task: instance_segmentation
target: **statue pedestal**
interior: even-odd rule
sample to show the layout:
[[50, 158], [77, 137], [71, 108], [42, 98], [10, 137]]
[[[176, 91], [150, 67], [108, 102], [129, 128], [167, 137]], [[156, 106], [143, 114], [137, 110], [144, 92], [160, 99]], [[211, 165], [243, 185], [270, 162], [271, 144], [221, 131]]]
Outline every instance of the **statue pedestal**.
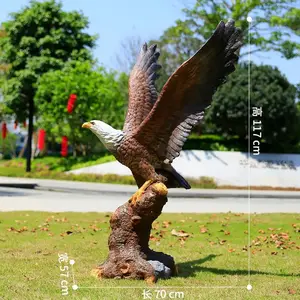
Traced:
[[99, 278], [112, 278], [143, 279], [150, 283], [155, 282], [159, 278], [169, 278], [177, 274], [174, 258], [161, 252], [156, 252], [150, 249], [148, 244], [153, 221], [157, 219], [167, 201], [167, 188], [163, 183], [157, 182], [150, 185], [143, 194], [139, 197], [135, 203], [129, 201], [118, 208], [111, 217], [110, 224], [112, 231], [110, 235], [108, 243], [109, 249], [109, 256], [105, 262], [92, 271], [93, 275]]

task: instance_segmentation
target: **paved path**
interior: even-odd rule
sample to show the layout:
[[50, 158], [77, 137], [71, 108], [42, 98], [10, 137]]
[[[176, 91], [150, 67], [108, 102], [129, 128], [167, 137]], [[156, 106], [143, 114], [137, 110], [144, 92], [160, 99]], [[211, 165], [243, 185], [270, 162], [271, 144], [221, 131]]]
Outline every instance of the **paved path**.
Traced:
[[[89, 192], [84, 190], [75, 192], [61, 191], [36, 190], [28, 189], [0, 187], [0, 211], [9, 211], [30, 210], [41, 211], [64, 212], [68, 211], [81, 212], [88, 212], [92, 211], [101, 212], [111, 212], [124, 203], [129, 198], [127, 194], [118, 193], [114, 194], [113, 193]], [[169, 197], [169, 200], [164, 209], [164, 212], [195, 212], [199, 213], [212, 212], [248, 212], [248, 198], [228, 197], [195, 198], [175, 197]], [[281, 212], [290, 213], [300, 213], [300, 201], [296, 199], [284, 198], [279, 199], [263, 198], [252, 198], [250, 202], [251, 213]]]

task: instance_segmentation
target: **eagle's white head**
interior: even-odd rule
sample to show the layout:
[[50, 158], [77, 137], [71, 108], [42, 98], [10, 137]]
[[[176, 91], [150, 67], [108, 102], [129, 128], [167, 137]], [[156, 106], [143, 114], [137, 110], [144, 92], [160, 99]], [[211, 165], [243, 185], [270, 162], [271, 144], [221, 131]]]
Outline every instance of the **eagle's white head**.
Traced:
[[99, 139], [108, 150], [113, 152], [117, 148], [124, 136], [124, 132], [120, 130], [117, 130], [112, 127], [104, 122], [97, 120], [92, 120], [92, 121], [84, 123], [82, 126], [83, 128], [87, 128], [91, 130]]

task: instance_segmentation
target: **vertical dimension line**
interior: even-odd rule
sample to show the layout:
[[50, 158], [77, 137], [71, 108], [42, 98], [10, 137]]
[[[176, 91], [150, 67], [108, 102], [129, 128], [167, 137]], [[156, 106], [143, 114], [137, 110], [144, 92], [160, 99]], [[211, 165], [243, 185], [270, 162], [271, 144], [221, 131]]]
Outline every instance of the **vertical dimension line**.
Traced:
[[251, 41], [250, 32], [251, 22], [252, 20], [250, 16], [247, 18], [248, 24], [248, 285], [251, 286], [250, 281], [251, 273], [250, 268], [251, 270], [251, 215], [250, 217], [251, 211], [251, 169], [250, 165], [251, 151]]

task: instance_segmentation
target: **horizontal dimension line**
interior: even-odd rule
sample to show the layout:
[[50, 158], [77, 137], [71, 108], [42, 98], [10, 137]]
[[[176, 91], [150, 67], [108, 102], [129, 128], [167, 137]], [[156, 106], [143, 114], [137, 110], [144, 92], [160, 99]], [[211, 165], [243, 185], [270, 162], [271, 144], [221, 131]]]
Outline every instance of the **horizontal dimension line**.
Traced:
[[215, 288], [219, 289], [234, 288], [242, 288], [246, 289], [246, 286], [186, 286], [157, 286], [153, 287], [148, 286], [140, 287], [124, 286], [114, 287], [106, 287], [108, 286], [102, 287], [80, 287], [79, 285], [78, 289], [121, 289], [175, 289], [173, 288], [180, 289], [194, 289], [209, 288], [213, 289]]

